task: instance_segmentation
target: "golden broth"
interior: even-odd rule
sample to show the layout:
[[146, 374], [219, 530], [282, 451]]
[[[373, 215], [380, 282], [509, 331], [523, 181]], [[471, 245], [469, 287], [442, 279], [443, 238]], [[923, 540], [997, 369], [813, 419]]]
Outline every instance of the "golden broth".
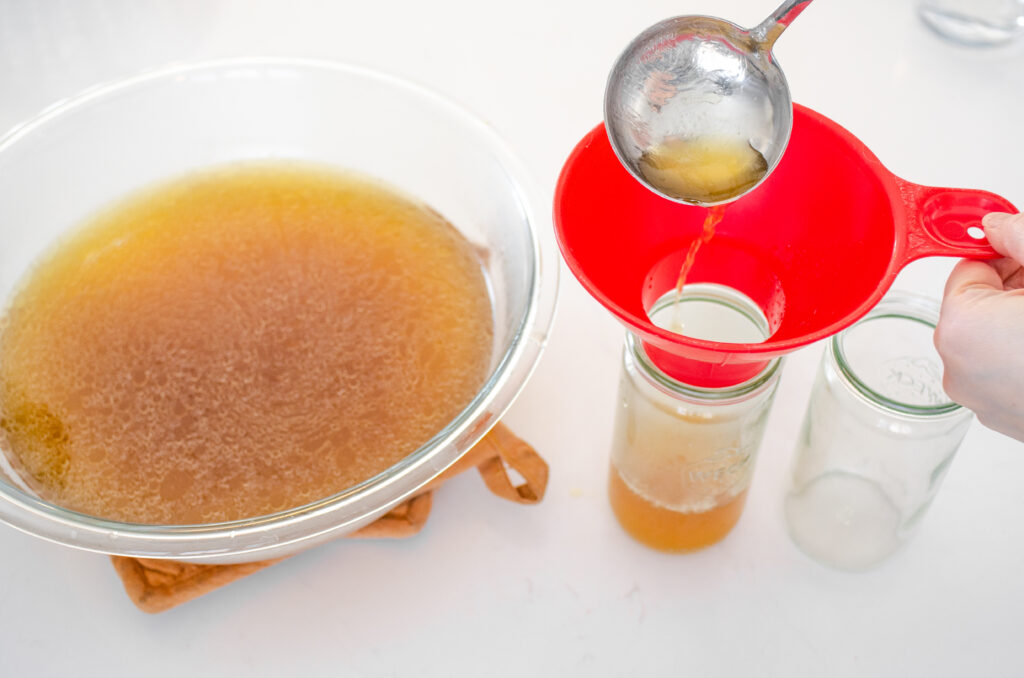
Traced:
[[162, 524], [215, 522], [267, 514], [326, 497], [382, 472], [429, 440], [465, 407], [484, 381], [490, 365], [493, 328], [490, 302], [481, 266], [470, 243], [431, 209], [367, 178], [299, 165], [267, 163], [198, 173], [133, 196], [67, 237], [23, 280], [0, 323], [0, 445], [27, 484], [44, 498], [74, 510], [115, 520]]

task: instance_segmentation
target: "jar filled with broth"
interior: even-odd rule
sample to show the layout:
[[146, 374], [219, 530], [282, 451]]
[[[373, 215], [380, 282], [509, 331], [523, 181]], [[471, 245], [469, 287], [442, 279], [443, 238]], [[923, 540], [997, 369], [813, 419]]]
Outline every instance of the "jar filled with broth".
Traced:
[[[740, 384], [718, 388], [697, 387], [672, 378], [653, 364], [638, 338], [630, 333], [626, 337], [611, 455], [609, 497], [615, 516], [627, 532], [649, 547], [672, 552], [695, 550], [718, 542], [732, 530], [742, 513], [756, 457], [781, 371], [781, 360], [772, 360], [759, 374]], [[657, 326], [696, 338], [743, 343], [763, 341], [768, 335], [768, 323], [754, 302], [731, 288], [712, 284], [694, 284], [665, 296], [651, 309], [650, 318]]]

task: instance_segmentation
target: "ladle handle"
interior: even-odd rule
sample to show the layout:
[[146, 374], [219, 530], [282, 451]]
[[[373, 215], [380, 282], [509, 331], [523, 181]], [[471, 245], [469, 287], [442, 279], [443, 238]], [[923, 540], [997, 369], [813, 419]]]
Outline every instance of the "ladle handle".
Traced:
[[759, 45], [760, 49], [767, 51], [771, 50], [775, 42], [782, 33], [813, 0], [786, 0], [767, 18], [757, 26], [749, 31], [750, 35]]
[[902, 197], [906, 213], [906, 240], [903, 256], [903, 264], [928, 256], [953, 256], [978, 259], [993, 259], [1001, 256], [988, 243], [984, 236], [981, 224], [982, 217], [989, 212], [1018, 212], [1017, 208], [1005, 198], [989, 192], [977, 190], [922, 186], [896, 177], [896, 185]]

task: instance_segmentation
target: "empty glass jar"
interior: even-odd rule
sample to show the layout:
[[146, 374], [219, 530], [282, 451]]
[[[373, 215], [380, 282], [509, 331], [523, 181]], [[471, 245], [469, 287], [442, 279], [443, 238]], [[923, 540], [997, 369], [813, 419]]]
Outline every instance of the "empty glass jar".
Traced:
[[938, 34], [957, 43], [982, 46], [1005, 43], [1024, 34], [1024, 0], [918, 0], [917, 7], [921, 19]]
[[785, 513], [791, 538], [809, 556], [826, 565], [849, 570], [865, 569], [882, 561], [910, 538], [929, 506], [971, 422], [973, 414], [950, 400], [942, 388], [942, 365], [931, 340], [938, 317], [938, 304], [930, 299], [896, 292], [885, 298], [864, 319], [829, 340], [809, 402], [793, 462], [791, 487], [785, 497]]

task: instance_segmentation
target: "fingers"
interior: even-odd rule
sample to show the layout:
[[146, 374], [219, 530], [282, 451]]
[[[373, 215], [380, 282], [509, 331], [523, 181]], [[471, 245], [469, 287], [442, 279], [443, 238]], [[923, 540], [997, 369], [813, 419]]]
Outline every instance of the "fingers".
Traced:
[[1020, 263], [1024, 263], [1024, 214], [991, 213], [986, 215], [982, 221], [986, 236], [995, 250], [1004, 256], [1009, 257]]
[[[977, 334], [977, 315], [981, 306], [977, 303], [979, 298], [998, 294], [1003, 290], [1002, 280], [996, 270], [986, 262], [962, 260], [954, 268], [947, 281], [941, 307], [939, 319], [934, 336], [934, 343], [947, 369], [947, 376], [951, 377], [960, 372], [958, 367], [961, 356], [969, 354]], [[950, 396], [956, 398], [948, 389], [956, 389], [956, 380], [945, 385]]]
[[1004, 288], [1008, 289], [1021, 286], [1018, 283], [1020, 279], [1022, 270], [1021, 264], [1010, 258], [1006, 257], [1004, 258], [985, 262], [992, 266], [1003, 281]]
[[986, 294], [1003, 290], [1003, 280], [998, 271], [990, 264], [986, 262], [970, 260], [962, 260], [955, 266], [948, 279], [945, 287], [944, 298], [949, 299], [971, 293], [981, 293]]

